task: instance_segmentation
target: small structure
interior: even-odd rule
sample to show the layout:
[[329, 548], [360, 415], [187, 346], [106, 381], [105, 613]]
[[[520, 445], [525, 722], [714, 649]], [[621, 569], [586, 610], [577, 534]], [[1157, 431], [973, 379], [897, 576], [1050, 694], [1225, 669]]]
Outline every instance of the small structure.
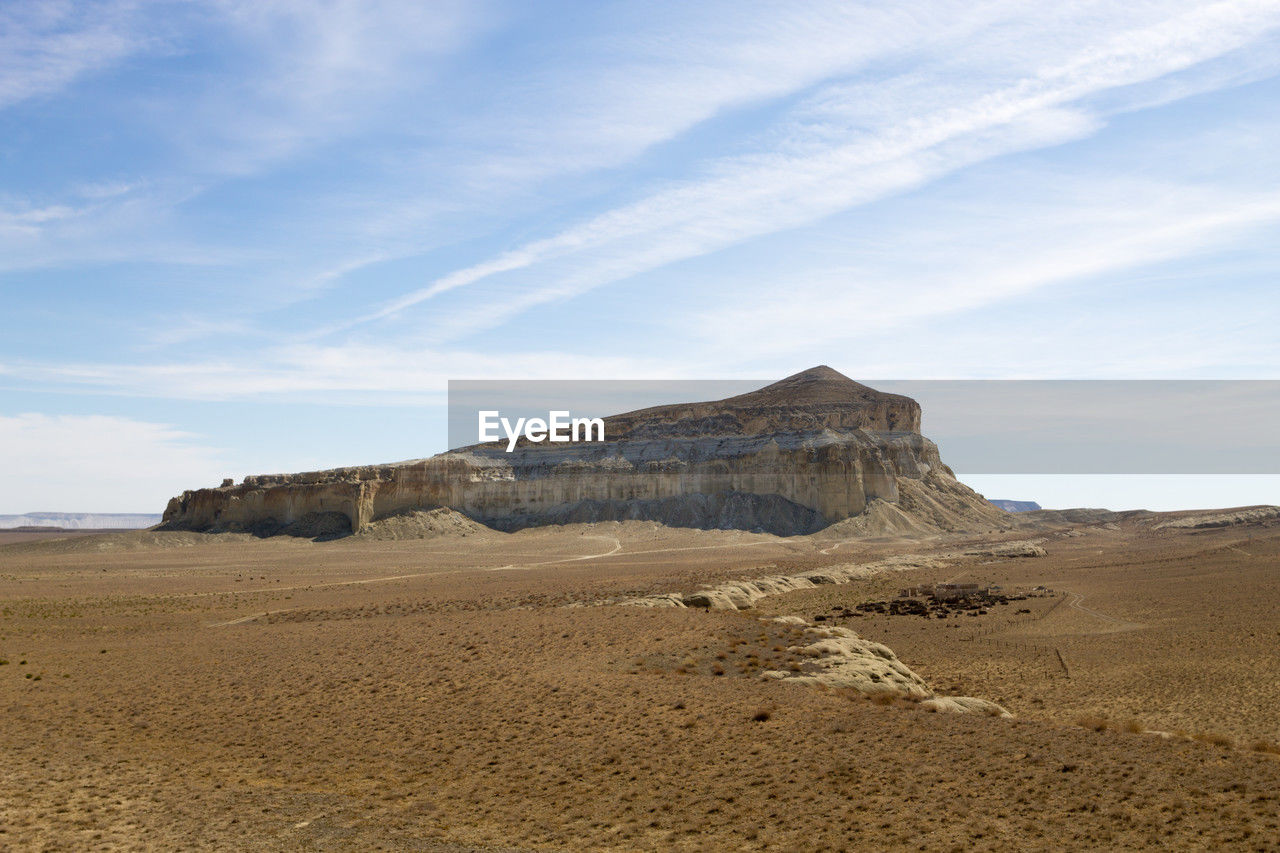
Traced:
[[934, 585], [932, 597], [937, 600], [953, 600], [978, 596], [985, 593], [984, 589], [980, 588], [978, 584], [974, 583], [957, 584], [951, 583], [944, 583]]

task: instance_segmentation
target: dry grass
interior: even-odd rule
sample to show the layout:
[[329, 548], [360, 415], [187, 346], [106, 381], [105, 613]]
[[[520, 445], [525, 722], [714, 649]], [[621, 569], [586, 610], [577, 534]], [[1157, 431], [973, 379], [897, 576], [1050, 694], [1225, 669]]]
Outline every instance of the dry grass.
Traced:
[[[602, 525], [461, 542], [328, 543], [194, 539], [183, 547], [99, 550], [86, 538], [67, 551], [0, 549], [0, 658], [28, 664], [0, 667], [0, 793], [5, 849], [163, 849], [682, 850], [953, 849], [1086, 850], [1275, 848], [1280, 764], [1264, 751], [1222, 750], [1150, 737], [1099, 736], [1068, 724], [1077, 716], [1143, 721], [1154, 728], [1220, 731], [1242, 743], [1277, 741], [1273, 718], [1261, 713], [1270, 681], [1256, 677], [1258, 696], [1222, 693], [1221, 681], [1251, 671], [1275, 639], [1271, 586], [1233, 587], [1273, 554], [1265, 542], [1214, 552], [1224, 533], [1185, 536], [1166, 546], [1136, 537], [1117, 553], [1103, 532], [1050, 543], [1050, 558], [946, 569], [1059, 577], [1098, 585], [1086, 604], [1161, 626], [1147, 631], [1085, 633], [1100, 620], [1063, 606], [1035, 622], [1072, 664], [1068, 680], [1052, 659], [958, 638], [957, 620], [843, 622], [890, 647], [943, 692], [992, 698], [1020, 713], [1017, 720], [909, 712], [919, 704], [900, 698], [852, 702], [846, 691], [810, 689], [760, 679], [760, 668], [779, 669], [799, 632], [758, 622], [757, 615], [565, 605], [876, 557], [907, 546], [870, 542], [823, 557], [804, 540]], [[864, 589], [821, 589], [784, 597], [797, 614], [827, 613], [845, 592], [883, 597], [875, 578]], [[1195, 596], [1167, 567], [1186, 575], [1205, 567], [1215, 610], [1184, 608]], [[1166, 624], [1175, 626], [1179, 656], [1157, 654]], [[1228, 640], [1194, 630], [1196, 619], [1225, 627]], [[625, 548], [607, 561], [574, 558], [612, 550], [616, 534]], [[1135, 660], [1157, 673], [1135, 681]]]
[[1234, 740], [1224, 735], [1217, 733], [1198, 733], [1192, 736], [1194, 740], [1213, 746], [1228, 749], [1233, 748], [1235, 744]]
[[1089, 715], [1085, 715], [1076, 718], [1075, 722], [1079, 726], [1093, 731], [1100, 732], [1107, 730], [1112, 724], [1104, 717]]

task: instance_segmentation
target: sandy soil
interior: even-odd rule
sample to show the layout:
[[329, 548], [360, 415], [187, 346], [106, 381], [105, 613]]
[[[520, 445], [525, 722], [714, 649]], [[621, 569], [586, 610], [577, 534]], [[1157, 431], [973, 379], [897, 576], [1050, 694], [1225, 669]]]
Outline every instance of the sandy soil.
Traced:
[[[633, 523], [396, 541], [346, 539], [330, 542], [189, 534], [116, 534], [0, 546], [0, 849], [841, 850], [845, 849], [1280, 849], [1280, 757], [1250, 748], [1258, 740], [1280, 741], [1276, 570], [1280, 528], [1264, 524], [1207, 531], [1091, 527], [1043, 537], [1041, 558], [947, 557], [946, 566], [768, 598], [746, 613], [567, 605], [694, 588], [705, 582], [873, 560], [900, 553], [955, 553], [966, 542], [855, 542], [683, 530]], [[911, 702], [882, 704], [832, 691], [764, 681], [757, 674], [789, 642], [785, 627], [759, 618], [779, 614], [822, 616], [887, 644], [938, 690], [997, 699], [1018, 715], [1015, 720], [927, 713]], [[1062, 593], [969, 618], [833, 617], [833, 609], [891, 594], [901, 585], [946, 579], [994, 581], [1008, 588], [1043, 585]], [[1203, 740], [1168, 739], [1125, 730], [1132, 727], [1207, 735]]]

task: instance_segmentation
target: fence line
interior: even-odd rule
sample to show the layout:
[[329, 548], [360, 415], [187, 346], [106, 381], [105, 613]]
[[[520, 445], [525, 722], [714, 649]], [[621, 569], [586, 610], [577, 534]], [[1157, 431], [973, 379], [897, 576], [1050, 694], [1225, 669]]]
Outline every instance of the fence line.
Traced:
[[1002, 624], [989, 624], [975, 628], [968, 636], [960, 639], [971, 642], [980, 640], [1000, 647], [1034, 654], [1038, 656], [1051, 657], [1067, 678], [1071, 678], [1069, 668], [1060, 650], [1055, 646], [1046, 646], [1035, 643], [999, 639], [987, 636], [999, 630], [1004, 630], [1010, 626], [1017, 626], [1040, 621], [1055, 611], [1067, 598], [1067, 593], [1060, 593], [1050, 607], [1042, 613], [1027, 620], [1022, 620], [1015, 618], [1006, 618]]

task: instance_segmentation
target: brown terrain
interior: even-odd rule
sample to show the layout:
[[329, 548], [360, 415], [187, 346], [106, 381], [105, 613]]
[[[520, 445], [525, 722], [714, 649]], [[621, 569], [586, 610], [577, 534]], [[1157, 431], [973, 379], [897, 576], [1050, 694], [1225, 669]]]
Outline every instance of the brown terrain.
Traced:
[[[920, 431], [920, 407], [818, 367], [731, 400], [660, 407], [610, 418], [615, 437], [603, 445], [465, 448], [425, 460], [231, 481], [174, 498], [159, 529], [91, 536], [0, 533], [0, 849], [47, 850], [1090, 850], [1103, 849], [1280, 850], [1280, 623], [1280, 510], [1272, 507], [1170, 514], [1081, 510], [1005, 514], [959, 482]], [[972, 585], [986, 596], [929, 602], [935, 584]]]
[[[956, 533], [909, 539], [850, 537], [837, 526], [809, 537], [669, 528], [653, 522], [597, 523], [497, 533], [446, 509], [397, 517], [340, 540], [151, 531], [21, 542], [0, 546], [1, 848], [18, 850], [171, 849], [322, 850], [842, 850], [1280, 849], [1280, 680], [1277, 676], [1280, 522], [1266, 509], [1224, 515], [1028, 515], [1020, 530], [979, 536]], [[1015, 716], [929, 712], [928, 700], [762, 676], [810, 672], [803, 626], [767, 620], [783, 615], [846, 628], [889, 647], [937, 693], [994, 699]], [[857, 604], [893, 599], [900, 587], [940, 581], [996, 583], [1008, 594], [1043, 586], [1052, 592], [939, 618], [861, 613]], [[749, 610], [630, 606], [624, 601], [769, 576], [837, 574], [871, 564], [892, 569], [757, 599]]]

